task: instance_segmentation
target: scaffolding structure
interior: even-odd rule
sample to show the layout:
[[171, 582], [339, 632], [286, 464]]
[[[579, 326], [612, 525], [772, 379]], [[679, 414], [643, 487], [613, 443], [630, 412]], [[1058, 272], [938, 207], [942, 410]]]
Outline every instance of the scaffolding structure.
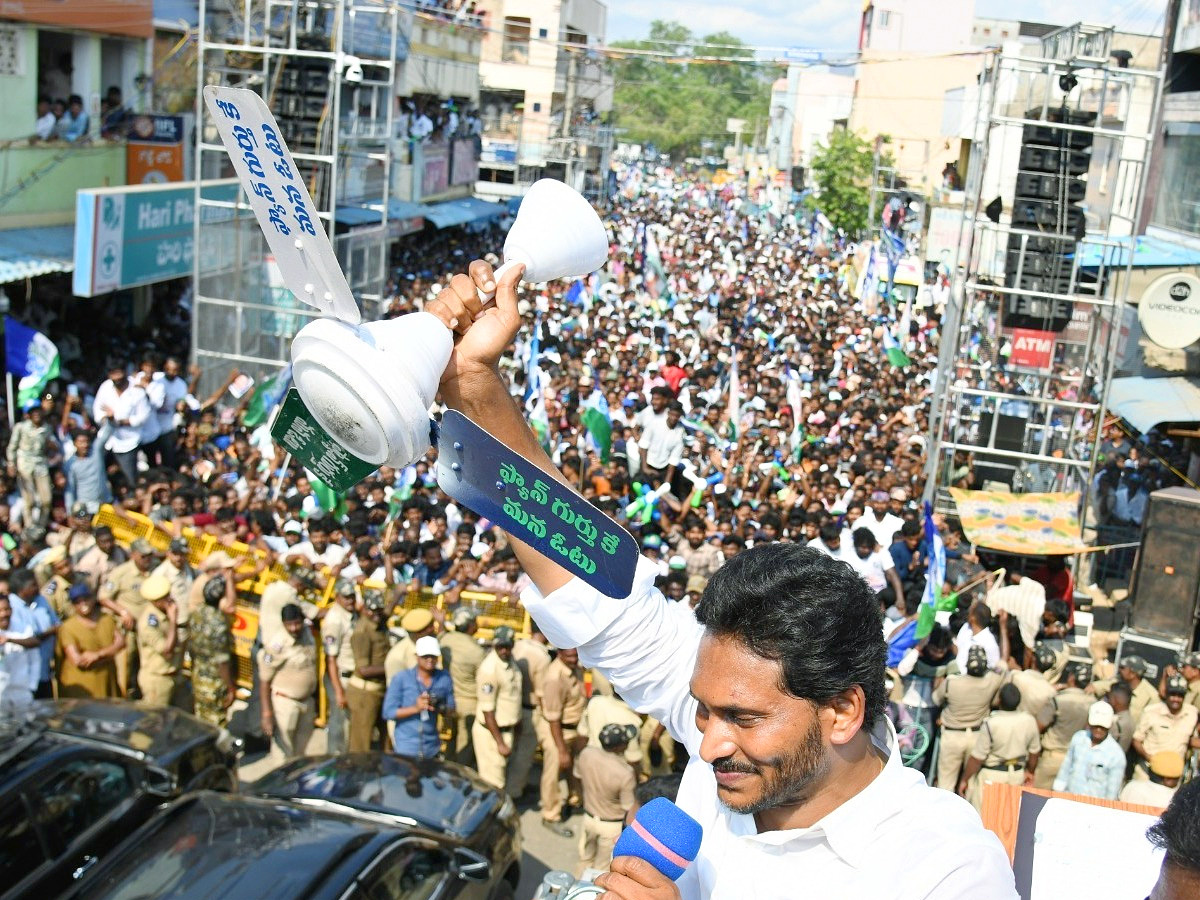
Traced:
[[1120, 339], [1133, 261], [1131, 241], [1141, 203], [1161, 88], [1161, 73], [1123, 67], [1129, 60], [1109, 53], [1112, 29], [1077, 24], [1044, 37], [1041, 57], [992, 54], [984, 63], [979, 80], [974, 134], [967, 173], [960, 247], [952, 290], [943, 315], [941, 347], [934, 389], [926, 495], [942, 513], [955, 511], [949, 491], [969, 470], [972, 488], [1015, 492], [1078, 491], [1085, 522], [1106, 412], [1106, 401]]
[[[399, 62], [406, 54], [412, 14], [388, 0], [199, 0], [199, 91], [209, 84], [246, 88], [261, 95], [276, 117], [364, 316], [367, 320], [379, 318], [386, 282], [395, 87]], [[232, 166], [203, 103], [196, 144], [197, 204], [192, 322], [194, 360], [206, 371], [203, 390], [212, 390], [233, 366], [259, 380], [274, 373], [288, 360], [291, 338], [316, 312], [288, 292], [240, 186], [234, 199], [207, 186], [234, 177]]]

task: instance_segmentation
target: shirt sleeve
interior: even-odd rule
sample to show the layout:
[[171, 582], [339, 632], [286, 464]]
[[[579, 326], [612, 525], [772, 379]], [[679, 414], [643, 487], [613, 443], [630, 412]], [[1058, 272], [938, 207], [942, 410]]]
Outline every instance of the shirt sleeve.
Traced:
[[398, 710], [404, 706], [404, 670], [389, 681], [385, 696], [383, 707], [383, 715], [386, 720], [393, 721]]
[[433, 686], [438, 693], [443, 704], [446, 712], [453, 712], [456, 710], [452, 680], [446, 670], [437, 670], [435, 677], [435, 682]]
[[1074, 738], [1072, 738], [1060, 768], [1053, 782], [1053, 788], [1056, 792], [1065, 790], [1070, 780], [1070, 774], [1074, 761], [1074, 756], [1076, 745]]
[[986, 760], [992, 749], [992, 737], [989, 723], [984, 722], [977, 735], [974, 746], [970, 755], [982, 761]]
[[578, 648], [582, 666], [599, 669], [634, 710], [652, 715], [694, 753], [699, 747], [700, 734], [695, 725], [696, 701], [691, 697], [689, 685], [703, 628], [688, 605], [670, 602], [653, 586], [657, 571], [655, 564], [643, 557], [638, 563], [631, 592], [626, 598], [609, 598], [577, 579], [544, 597], [534, 586], [522, 594], [522, 602], [555, 646]]
[[498, 698], [498, 681], [494, 667], [490, 665], [481, 665], [477, 675], [477, 711], [481, 718], [485, 712], [495, 712]]

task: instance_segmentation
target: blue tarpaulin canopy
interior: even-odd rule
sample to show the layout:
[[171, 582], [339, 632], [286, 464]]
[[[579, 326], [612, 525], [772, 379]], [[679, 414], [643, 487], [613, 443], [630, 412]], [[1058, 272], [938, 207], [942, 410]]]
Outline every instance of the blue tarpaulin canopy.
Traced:
[[74, 270], [74, 225], [27, 228], [0, 231], [0, 285], [53, 272], [70, 272]]
[[460, 225], [484, 219], [496, 218], [506, 212], [506, 207], [502, 204], [491, 203], [477, 198], [469, 197], [422, 206], [422, 214], [439, 229]]

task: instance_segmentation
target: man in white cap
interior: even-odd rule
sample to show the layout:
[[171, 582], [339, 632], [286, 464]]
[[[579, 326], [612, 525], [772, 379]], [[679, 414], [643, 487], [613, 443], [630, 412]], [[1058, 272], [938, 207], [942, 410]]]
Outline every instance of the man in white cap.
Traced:
[[1087, 729], [1076, 732], [1069, 744], [1065, 758], [1054, 780], [1053, 790], [1112, 800], [1118, 799], [1124, 777], [1126, 758], [1124, 753], [1110, 734], [1115, 715], [1111, 705], [1104, 701], [1098, 701], [1089, 708]]

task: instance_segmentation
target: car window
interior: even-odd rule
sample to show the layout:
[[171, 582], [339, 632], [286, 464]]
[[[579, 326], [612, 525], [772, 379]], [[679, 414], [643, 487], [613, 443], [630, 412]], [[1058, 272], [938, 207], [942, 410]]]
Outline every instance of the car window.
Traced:
[[77, 759], [65, 763], [47, 780], [30, 792], [37, 823], [47, 835], [60, 842], [60, 852], [92, 826], [111, 813], [133, 793], [133, 784], [127, 770], [117, 763], [98, 759]]
[[0, 886], [7, 890], [42, 865], [45, 859], [36, 831], [28, 816], [24, 804], [15, 796], [0, 812]]
[[449, 854], [434, 846], [411, 843], [406, 843], [395, 850], [369, 872], [352, 896], [356, 900], [431, 900], [438, 895], [443, 880], [449, 877], [450, 861]]

